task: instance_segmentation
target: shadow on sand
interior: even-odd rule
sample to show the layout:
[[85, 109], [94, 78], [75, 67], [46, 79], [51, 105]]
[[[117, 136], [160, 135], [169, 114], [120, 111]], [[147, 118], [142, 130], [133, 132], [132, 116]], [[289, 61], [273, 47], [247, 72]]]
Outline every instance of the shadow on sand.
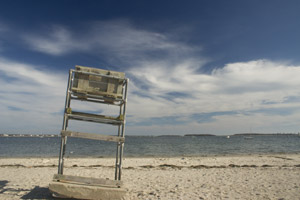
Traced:
[[21, 199], [56, 199], [54, 198], [53, 198], [48, 188], [36, 186], [37, 187], [35, 187], [28, 193], [22, 196]]
[[18, 194], [20, 192], [27, 192], [31, 190], [25, 189], [18, 189], [7, 187], [6, 188], [8, 181], [6, 180], [0, 180], [0, 194], [6, 193], [13, 194]]
[[[31, 190], [30, 192], [20, 198], [23, 199], [34, 199], [38, 200], [41, 199], [45, 200], [54, 199], [60, 199], [58, 198], [54, 198], [48, 188], [36, 186], [36, 187]], [[64, 198], [64, 200], [73, 200], [75, 199], [68, 198]]]
[[7, 180], [0, 180], [0, 194], [6, 191], [4, 188], [8, 182]]
[[[20, 192], [29, 192], [26, 194], [19, 198], [22, 199], [34, 199], [38, 200], [40, 199], [47, 200], [56, 199], [58, 198], [54, 198], [51, 193], [47, 187], [42, 187], [36, 186], [31, 190], [25, 189], [21, 189], [5, 188], [7, 185], [8, 181], [6, 180], [0, 180], [0, 194], [1, 194], [8, 191], [9, 192], [16, 193], [16, 194]], [[66, 200], [73, 200], [71, 199], [63, 199]]]

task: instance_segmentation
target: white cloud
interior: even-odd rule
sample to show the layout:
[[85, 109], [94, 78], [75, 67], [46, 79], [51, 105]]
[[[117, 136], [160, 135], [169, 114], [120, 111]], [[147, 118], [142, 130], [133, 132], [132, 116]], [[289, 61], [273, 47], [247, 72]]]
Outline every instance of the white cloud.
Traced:
[[44, 131], [57, 129], [57, 123], [61, 124], [61, 115], [56, 114], [62, 111], [65, 92], [64, 93], [66, 82], [63, 76], [58, 73], [49, 71], [44, 71], [34, 66], [11, 61], [1, 58], [0, 59], [0, 97], [1, 113], [0, 118], [2, 126], [6, 131], [20, 129], [41, 130], [45, 127]]
[[96, 45], [102, 50], [108, 51], [110, 55], [115, 56], [121, 58], [138, 60], [139, 61], [144, 60], [144, 58], [149, 58], [153, 59], [153, 56], [150, 57], [148, 54], [152, 54], [159, 53], [164, 55], [165, 54], [169, 57], [173, 57], [179, 56], [183, 54], [191, 53], [196, 49], [191, 47], [177, 41], [173, 41], [169, 39], [166, 35], [156, 32], [139, 29], [135, 27], [127, 21], [120, 20], [118, 21], [111, 21], [101, 22], [101, 21], [91, 24], [90, 34], [90, 38], [95, 42], [92, 43]]
[[53, 55], [62, 55], [67, 53], [70, 52], [81, 50], [85, 50], [89, 44], [86, 44], [80, 41], [76, 41], [74, 37], [71, 32], [64, 27], [60, 26], [53, 26], [47, 33], [39, 34], [26, 35], [24, 36], [24, 40], [30, 45], [32, 49], [45, 53]]
[[47, 54], [59, 56], [72, 53], [81, 52], [103, 56], [111, 63], [115, 65], [120, 63], [130, 65], [141, 61], [152, 60], [156, 56], [158, 61], [162, 57], [166, 58], [167, 57], [174, 62], [186, 55], [192, 54], [201, 49], [200, 48], [192, 47], [178, 41], [171, 41], [166, 35], [159, 33], [136, 28], [130, 22], [123, 20], [114, 20], [110, 21], [99, 21], [80, 26], [76, 30], [57, 25], [52, 27], [37, 34], [37, 33], [28, 34], [23, 37], [24, 41], [28, 44], [31, 49]]
[[[300, 98], [299, 85], [300, 66], [293, 66], [286, 63], [273, 62], [268, 60], [256, 60], [247, 62], [229, 63], [214, 70], [209, 74], [201, 73], [201, 68], [208, 60], [198, 55], [200, 49], [172, 39], [166, 35], [152, 31], [136, 28], [127, 21], [118, 21], [103, 21], [91, 23], [77, 29], [85, 31], [79, 31], [60, 26], [54, 26], [46, 33], [33, 33], [23, 37], [32, 49], [51, 55], [62, 55], [78, 52], [83, 52], [89, 54], [98, 54], [106, 59], [111, 65], [118, 64], [128, 67], [124, 70], [131, 79], [129, 88], [128, 119], [129, 124], [136, 124], [128, 127], [128, 133], [141, 135], [146, 129], [148, 134], [218, 133], [216, 134], [253, 131], [261, 132], [296, 131], [300, 128], [298, 124], [300, 116], [296, 111], [300, 104], [296, 101], [286, 101], [291, 97]], [[16, 115], [23, 111], [13, 111], [8, 109], [26, 108], [23, 114], [30, 112], [33, 120], [27, 119], [23, 123], [34, 124], [33, 121], [40, 119], [47, 127], [47, 122], [53, 124], [60, 124], [62, 116], [54, 118], [51, 112], [60, 112], [63, 106], [66, 85], [65, 74], [60, 75], [50, 72], [46, 72], [37, 67], [0, 59], [0, 72], [6, 74], [0, 80], [3, 86], [1, 90], [1, 105], [5, 112], [0, 116], [12, 116], [22, 122], [22, 118]], [[82, 109], [92, 109], [83, 105]], [[31, 94], [18, 94], [25, 91]], [[147, 126], [142, 124], [148, 122]]]
[[[295, 101], [286, 104], [285, 100], [290, 96], [300, 96], [298, 89], [300, 82], [298, 78], [300, 74], [300, 66], [291, 66], [287, 64], [278, 63], [265, 60], [260, 60], [248, 62], [228, 64], [222, 68], [213, 70], [211, 74], [201, 74], [194, 66], [198, 63], [188, 62], [179, 63], [177, 66], [172, 67], [161, 63], [151, 63], [131, 69], [128, 73], [137, 81], [133, 81], [131, 91], [133, 93], [129, 103], [129, 109], [137, 121], [146, 121], [150, 118], [171, 117], [178, 116], [190, 121], [193, 127], [200, 127], [216, 133], [222, 133], [221, 127], [225, 130], [230, 130], [238, 132], [249, 131], [249, 126], [254, 126], [260, 131], [268, 130], [273, 131], [280, 130], [280, 126], [292, 121], [296, 121], [300, 117], [292, 111], [289, 117], [281, 117], [285, 110], [293, 110], [300, 106], [300, 102]], [[226, 113], [214, 116], [214, 121], [202, 123], [195, 126], [194, 122], [197, 121], [197, 114], [202, 113], [202, 114], [217, 113], [217, 112]], [[284, 130], [295, 130], [300, 127], [294, 125]], [[188, 124], [173, 125], [178, 127], [190, 127], [189, 122]], [[178, 96], [166, 96], [167, 93], [182, 94]], [[270, 116], [268, 112], [278, 109], [280, 110]], [[147, 90], [137, 87], [140, 85], [146, 85]], [[264, 127], [255, 117], [263, 121]], [[273, 104], [264, 104], [269, 101]], [[233, 114], [225, 114], [233, 111]], [[239, 122], [238, 126], [233, 122]], [[255, 124], [249, 125], [250, 121]], [[195, 118], [188, 117], [194, 115]], [[136, 95], [138, 93], [143, 95]]]
[[[228, 87], [228, 89], [238, 91], [239, 88], [246, 92], [252, 91], [264, 91], [277, 90], [290, 89], [295, 87], [299, 82], [295, 75], [299, 73], [299, 68], [296, 66], [290, 66], [286, 64], [276, 63], [269, 61], [263, 60], [254, 61], [241, 63], [236, 63], [228, 64], [223, 68], [214, 70], [213, 75], [222, 79], [225, 80], [222, 84], [225, 84], [224, 87]], [[286, 81], [281, 79], [286, 78]]]
[[[177, 134], [207, 132], [205, 133], [230, 133], [251, 131], [276, 132], [292, 131], [298, 128], [297, 120], [300, 116], [296, 111], [284, 116], [280, 112], [269, 114], [268, 111], [277, 109], [290, 110], [300, 106], [298, 101], [286, 102], [289, 96], [300, 97], [297, 87], [299, 83], [297, 77], [300, 73], [300, 68], [296, 66], [291, 66], [264, 60], [228, 64], [224, 68], [215, 70], [210, 74], [201, 74], [194, 66], [194, 61], [185, 62], [173, 67], [160, 63], [153, 65], [146, 63], [137, 69], [132, 68], [127, 73], [132, 78], [129, 89], [128, 114], [128, 122], [131, 124], [152, 121], [153, 125], [143, 125], [129, 126], [127, 133], [132, 134], [142, 134], [146, 132], [150, 134]], [[61, 125], [66, 83], [66, 74], [55, 72], [45, 71], [38, 67], [0, 59], [0, 82], [2, 86], [0, 90], [1, 120], [2, 128], [9, 131], [20, 131], [24, 130], [36, 132], [36, 131], [58, 133]], [[212, 121], [208, 120], [198, 124], [198, 115], [211, 113], [217, 113], [212, 117]], [[186, 123], [169, 123], [165, 124], [157, 123], [161, 117], [167, 119], [177, 116], [177, 120]], [[141, 83], [149, 89], [144, 90], [139, 87]], [[244, 89], [234, 92], [238, 86]], [[81, 109], [93, 109], [84, 105]], [[273, 104], [263, 104], [265, 100]], [[230, 115], [230, 110], [237, 113]], [[181, 94], [176, 96], [171, 94], [173, 93]], [[225, 112], [225, 114], [220, 114], [216, 112]], [[269, 74], [265, 79], [264, 74]], [[262, 87], [256, 86], [257, 82]], [[150, 120], [157, 117], [157, 120]]]
[[55, 87], [60, 86], [61, 82], [61, 77], [57, 76], [56, 77], [52, 71], [49, 76], [49, 72], [45, 72], [37, 69], [33, 66], [10, 61], [3, 59], [0, 58], [0, 69], [5, 75], [15, 79], [21, 80], [25, 82], [31, 82], [35, 84], [41, 84], [50, 87]]
[[[0, 133], [8, 133], [21, 134], [26, 133], [37, 134], [42, 133], [55, 134], [59, 134], [62, 124], [64, 106], [68, 75], [67, 71], [45, 70], [44, 67], [21, 63], [1, 58], [0, 59], [0, 111], [1, 109], [0, 118]], [[72, 109], [79, 111], [102, 111], [102, 108], [96, 108], [92, 105], [82, 104], [72, 101]], [[79, 123], [70, 122], [70, 128], [75, 128], [75, 130], [83, 126]], [[97, 130], [95, 124], [89, 124], [88, 130]], [[115, 108], [104, 108], [103, 111], [113, 111]]]

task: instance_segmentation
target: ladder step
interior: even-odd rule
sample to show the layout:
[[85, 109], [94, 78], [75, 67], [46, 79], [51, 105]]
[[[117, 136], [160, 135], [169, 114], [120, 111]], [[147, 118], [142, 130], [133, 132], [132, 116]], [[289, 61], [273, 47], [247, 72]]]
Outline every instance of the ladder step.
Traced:
[[115, 125], [120, 125], [124, 123], [123, 119], [121, 119], [117, 117], [112, 117], [101, 115], [87, 113], [79, 112], [72, 111], [72, 112], [67, 114], [68, 118], [70, 119], [86, 121], [101, 123], [103, 123]]
[[60, 182], [73, 183], [88, 185], [96, 185], [110, 187], [121, 187], [123, 184], [123, 182], [118, 180], [113, 180], [98, 178], [85, 177], [77, 176], [65, 175], [59, 174], [55, 174], [53, 177], [53, 179]]
[[125, 140], [125, 138], [124, 137], [112, 136], [108, 135], [104, 135], [92, 133], [86, 133], [70, 131], [66, 131], [62, 130], [61, 133], [62, 136], [66, 136], [82, 138], [88, 139], [99, 140], [105, 141], [120, 142], [124, 142]]

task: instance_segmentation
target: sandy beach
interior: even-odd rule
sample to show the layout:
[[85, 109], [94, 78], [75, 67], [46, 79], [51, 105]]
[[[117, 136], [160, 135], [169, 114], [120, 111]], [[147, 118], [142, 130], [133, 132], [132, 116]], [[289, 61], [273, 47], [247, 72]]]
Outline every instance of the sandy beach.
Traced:
[[[300, 154], [270, 154], [266, 155], [221, 156], [195, 157], [161, 158], [125, 158], [123, 164], [123, 173], [122, 178], [128, 191], [125, 199], [131, 200], [132, 199], [262, 199], [291, 200], [300, 199]], [[0, 200], [15, 199], [53, 199], [48, 189], [48, 186], [57, 170], [57, 158], [0, 158]], [[114, 175], [114, 158], [67, 158], [65, 161], [65, 174], [83, 176], [108, 178], [113, 179]]]

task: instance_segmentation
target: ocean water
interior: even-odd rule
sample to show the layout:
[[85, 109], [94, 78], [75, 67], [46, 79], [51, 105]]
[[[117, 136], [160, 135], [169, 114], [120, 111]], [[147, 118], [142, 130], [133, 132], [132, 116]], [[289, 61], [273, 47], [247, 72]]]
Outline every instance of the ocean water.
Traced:
[[[244, 136], [232, 136], [228, 138], [221, 136], [161, 136], [157, 137], [145, 136], [127, 136], [125, 144], [124, 153], [124, 157], [168, 157], [191, 156], [220, 155], [253, 154], [288, 153], [300, 153], [300, 137], [296, 135], [276, 135], [268, 136], [264, 135], [256, 136], [256, 135], [249, 139]], [[0, 137], [0, 157], [58, 157], [60, 145], [60, 137], [46, 137], [42, 138], [36, 137]], [[114, 157], [116, 150], [116, 144], [112, 142], [107, 142], [69, 137], [67, 142], [66, 157]]]

